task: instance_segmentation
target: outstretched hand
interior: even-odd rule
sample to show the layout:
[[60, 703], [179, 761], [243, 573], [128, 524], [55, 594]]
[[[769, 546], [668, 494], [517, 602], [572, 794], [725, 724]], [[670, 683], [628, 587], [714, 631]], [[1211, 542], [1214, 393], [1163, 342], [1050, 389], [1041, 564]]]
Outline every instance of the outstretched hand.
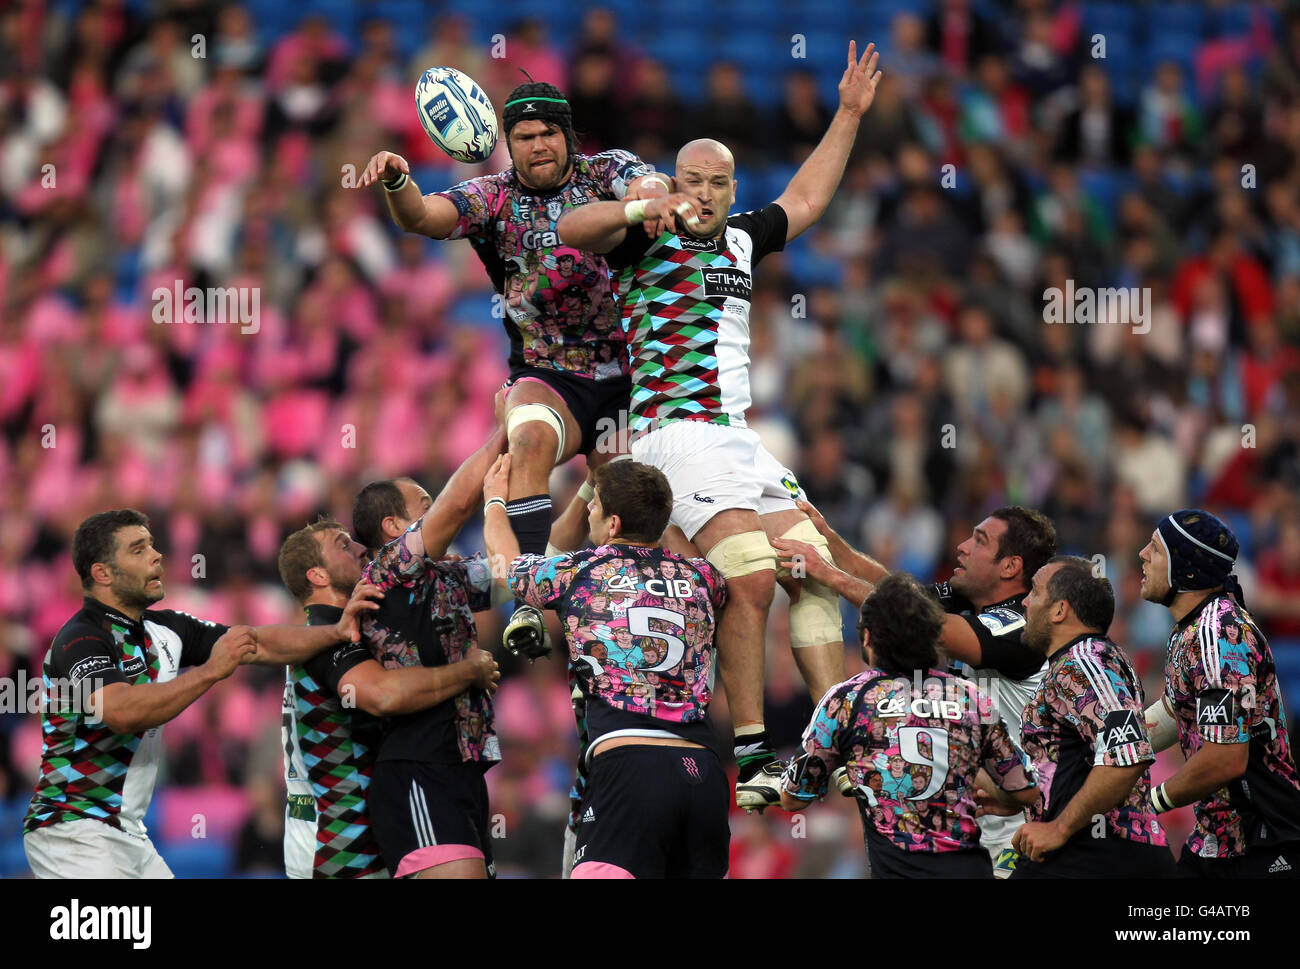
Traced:
[[847, 67], [838, 85], [841, 108], [860, 118], [871, 107], [882, 72], [876, 69], [879, 58], [879, 52], [875, 50], [875, 43], [869, 43], [860, 60], [856, 56], [856, 41], [850, 41]]

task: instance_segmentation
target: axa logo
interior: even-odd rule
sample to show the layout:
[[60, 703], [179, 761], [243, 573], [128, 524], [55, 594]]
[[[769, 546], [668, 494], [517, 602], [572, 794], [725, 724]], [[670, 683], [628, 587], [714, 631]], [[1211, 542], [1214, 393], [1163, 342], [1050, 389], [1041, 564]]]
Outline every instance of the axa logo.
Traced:
[[1128, 744], [1141, 742], [1142, 733], [1138, 725], [1135, 714], [1131, 711], [1115, 711], [1108, 715], [1103, 725], [1101, 736], [1103, 750]]
[[1233, 723], [1232, 710], [1232, 692], [1226, 689], [1213, 689], [1203, 691], [1197, 699], [1196, 712], [1196, 723], [1201, 726], [1228, 726]]

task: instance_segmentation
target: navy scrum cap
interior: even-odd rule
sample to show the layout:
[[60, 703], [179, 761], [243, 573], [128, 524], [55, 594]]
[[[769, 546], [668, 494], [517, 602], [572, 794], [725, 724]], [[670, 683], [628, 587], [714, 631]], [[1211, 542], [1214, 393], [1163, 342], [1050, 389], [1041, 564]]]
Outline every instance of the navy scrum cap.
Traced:
[[568, 152], [571, 159], [574, 153], [574, 132], [570, 105], [560, 90], [550, 83], [531, 81], [518, 86], [510, 93], [503, 108], [502, 116], [507, 139], [513, 126], [521, 121], [536, 120], [553, 124], [564, 133]]
[[1240, 545], [1227, 525], [1214, 515], [1198, 509], [1183, 509], [1167, 516], [1157, 525], [1157, 531], [1167, 551], [1170, 600], [1176, 592], [1226, 587], [1240, 600], [1240, 589], [1232, 573]]

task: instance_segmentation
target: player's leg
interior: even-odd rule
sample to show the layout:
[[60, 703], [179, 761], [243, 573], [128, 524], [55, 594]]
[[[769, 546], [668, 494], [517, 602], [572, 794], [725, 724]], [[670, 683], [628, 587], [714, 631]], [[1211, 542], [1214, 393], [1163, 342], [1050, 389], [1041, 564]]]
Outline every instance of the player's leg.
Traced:
[[[790, 597], [790, 629], [793, 654], [797, 666], [816, 703], [829, 689], [844, 680], [844, 651], [838, 595], [832, 589], [805, 577], [795, 577], [787, 570], [778, 568], [777, 580]], [[829, 562], [830, 554], [825, 541], [802, 511], [792, 508], [761, 515], [761, 522], [770, 540], [787, 537], [805, 542], [816, 536], [821, 542], [815, 546]]]
[[671, 524], [666, 528], [661, 540], [662, 546], [675, 553], [687, 558], [696, 558], [703, 556], [695, 544], [687, 539], [680, 527]]
[[757, 517], [760, 489], [753, 476], [753, 463], [758, 437], [741, 429], [694, 421], [676, 421], [635, 440], [632, 445], [633, 459], [661, 469], [674, 491], [672, 521], [726, 579], [729, 599], [718, 621], [718, 668], [732, 717], [739, 777], [736, 792], [737, 805], [749, 809], [766, 807], [778, 802], [780, 765], [772, 752], [763, 721], [763, 690], [766, 620], [775, 586], [776, 555]]
[[667, 850], [676, 819], [674, 782], [664, 773], [665, 751], [678, 752], [678, 748], [632, 744], [600, 751], [592, 758], [589, 779], [578, 828], [571, 878], [575, 880], [664, 878], [667, 874]]
[[103, 879], [132, 877], [130, 872], [123, 870], [118, 866], [107, 824], [92, 818], [58, 823], [37, 829], [24, 835], [23, 843], [29, 866], [37, 879]]
[[477, 819], [478, 801], [472, 784], [461, 765], [437, 765], [411, 761], [379, 761], [375, 766], [368, 798], [372, 824], [388, 871], [395, 878], [488, 878], [487, 862]]
[[667, 877], [705, 878], [716, 879], [725, 877], [729, 867], [730, 832], [728, 823], [729, 785], [722, 764], [712, 750], [679, 750], [673, 768], [686, 783], [685, 815], [678, 826], [678, 845], [683, 849], [676, 854], [674, 866]]
[[746, 509], [729, 509], [714, 516], [691, 539], [727, 580], [728, 599], [718, 622], [718, 672], [724, 688], [734, 728], [734, 748], [738, 768], [737, 803], [740, 807], [761, 809], [779, 802], [779, 766], [766, 733], [763, 710], [763, 695], [767, 616], [774, 596], [776, 560], [756, 512]]
[[128, 859], [135, 873], [134, 877], [142, 879], [171, 879], [176, 877], [149, 838], [138, 838], [128, 835], [123, 835], [119, 851], [124, 860]]
[[544, 554], [552, 518], [549, 478], [554, 467], [576, 454], [581, 442], [581, 431], [569, 405], [556, 389], [536, 377], [524, 376], [512, 384], [507, 400], [508, 443], [511, 465], [507, 512], [522, 552], [526, 554]]

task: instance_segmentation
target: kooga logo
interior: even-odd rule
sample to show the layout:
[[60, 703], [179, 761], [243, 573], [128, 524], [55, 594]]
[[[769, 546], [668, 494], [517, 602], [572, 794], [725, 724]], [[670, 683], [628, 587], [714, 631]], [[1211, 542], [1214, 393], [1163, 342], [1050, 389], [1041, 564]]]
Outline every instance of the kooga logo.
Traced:
[[51, 910], [50, 938], [54, 940], [71, 941], [132, 941], [134, 949], [149, 949], [151, 942], [151, 906], [80, 906], [79, 899], [73, 898], [69, 906], [57, 906]]

